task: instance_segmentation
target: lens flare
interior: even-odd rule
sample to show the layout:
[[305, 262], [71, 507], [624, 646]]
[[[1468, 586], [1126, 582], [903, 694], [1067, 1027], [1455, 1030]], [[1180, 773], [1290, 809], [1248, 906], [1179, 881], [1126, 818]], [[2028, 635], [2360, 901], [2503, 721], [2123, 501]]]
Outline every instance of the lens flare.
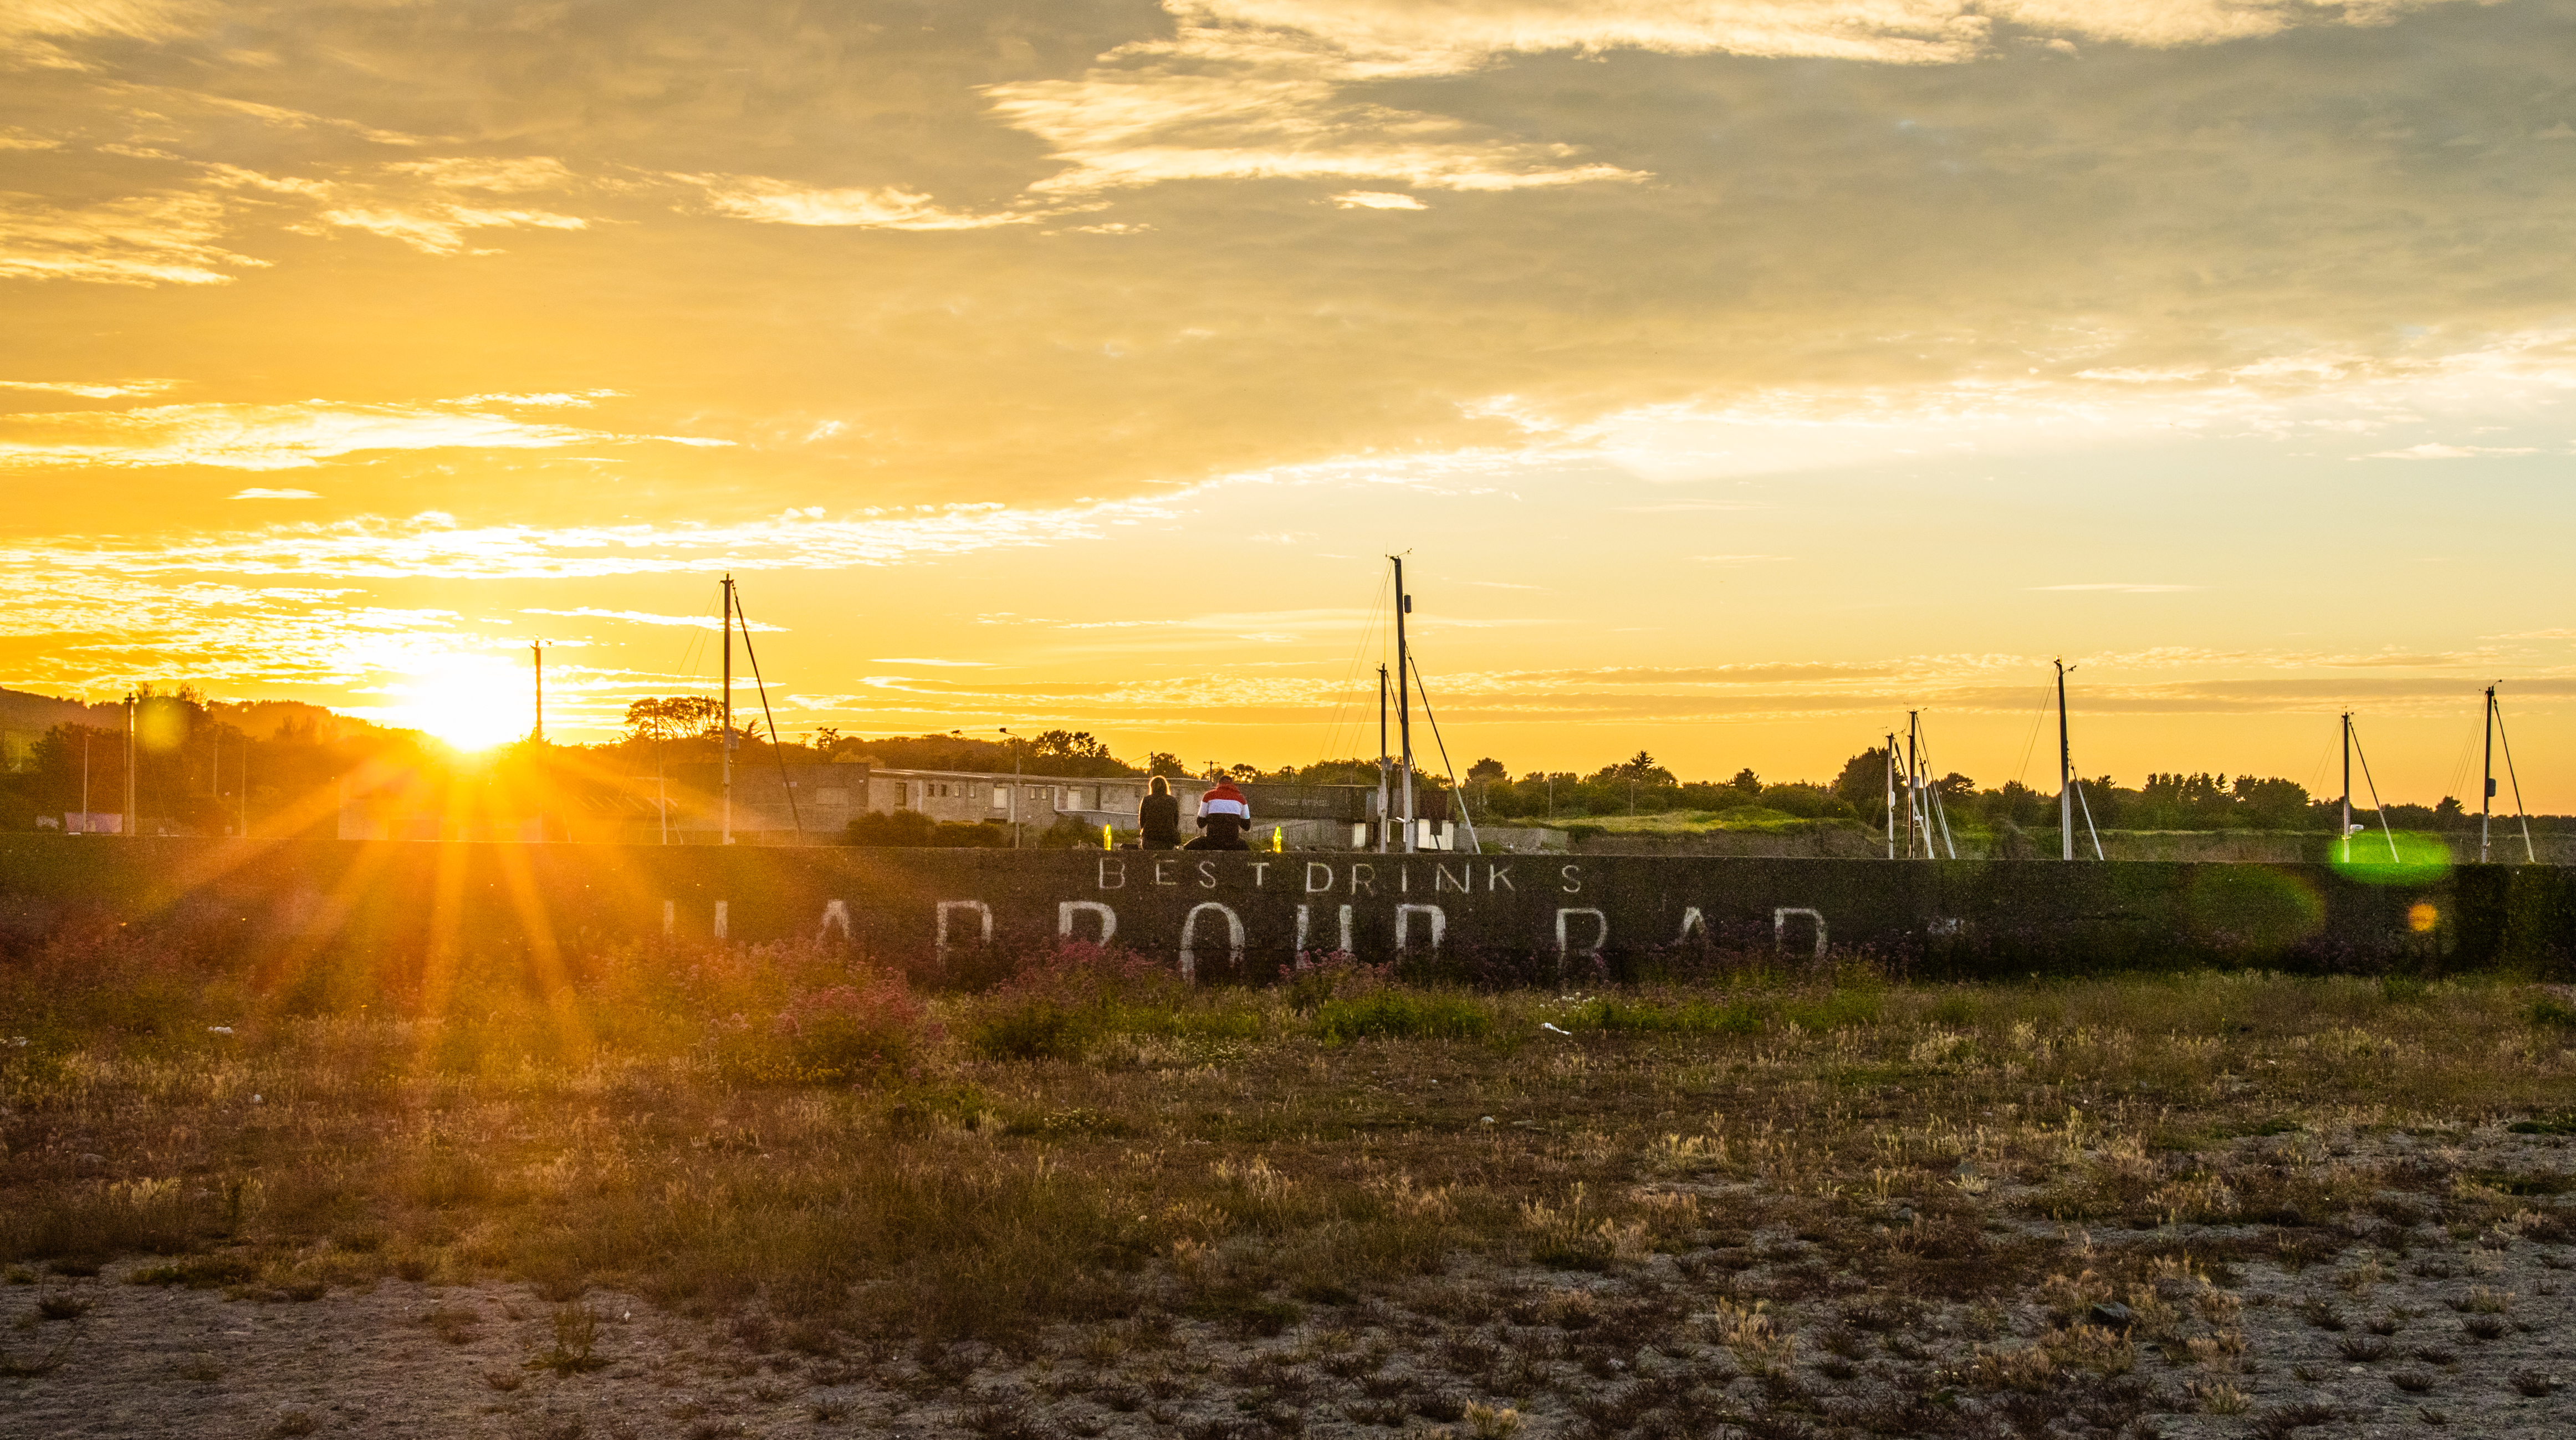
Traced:
[[359, 712], [388, 725], [422, 730], [460, 749], [480, 750], [528, 735], [533, 723], [533, 683], [525, 667], [493, 655], [464, 653], [431, 657], [382, 688], [390, 703]]

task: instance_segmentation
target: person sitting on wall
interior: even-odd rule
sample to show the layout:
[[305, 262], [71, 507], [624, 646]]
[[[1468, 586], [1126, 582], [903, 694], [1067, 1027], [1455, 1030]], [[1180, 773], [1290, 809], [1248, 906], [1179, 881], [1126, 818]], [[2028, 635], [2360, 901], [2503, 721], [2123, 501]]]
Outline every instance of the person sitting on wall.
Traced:
[[1166, 850], [1180, 848], [1179, 801], [1170, 791], [1169, 782], [1158, 775], [1151, 780], [1148, 794], [1140, 801], [1139, 820], [1142, 848], [1149, 850]]
[[1243, 838], [1251, 823], [1248, 803], [1240, 790], [1229, 782], [1220, 782], [1202, 796], [1196, 824], [1206, 833], [1181, 848], [1192, 850], [1250, 850], [1250, 844]]

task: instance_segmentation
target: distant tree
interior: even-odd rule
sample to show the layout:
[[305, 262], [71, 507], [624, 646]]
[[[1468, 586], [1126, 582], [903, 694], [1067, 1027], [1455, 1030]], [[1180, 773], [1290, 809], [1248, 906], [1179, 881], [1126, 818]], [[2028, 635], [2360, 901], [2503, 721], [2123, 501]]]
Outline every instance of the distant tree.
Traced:
[[1645, 785], [1674, 785], [1678, 783], [1673, 773], [1655, 760], [1649, 752], [1642, 749], [1627, 760], [1605, 767], [1591, 778], [1594, 783], [1609, 783]]
[[1836, 796], [1865, 814], [1880, 814], [1884, 812], [1888, 755], [1885, 747], [1872, 747], [1848, 759], [1830, 788]]
[[1189, 776], [1191, 772], [1173, 753], [1165, 751], [1154, 751], [1147, 754], [1146, 767], [1148, 775], [1179, 778]]
[[2250, 824], [2261, 829], [2299, 829], [2307, 824], [2311, 799], [2304, 785], [2284, 778], [2257, 779], [2249, 774], [2235, 778], [2231, 788], [2232, 798]]
[[721, 728], [723, 707], [720, 701], [707, 696], [677, 696], [669, 697], [643, 697], [629, 703], [623, 722], [630, 740], [669, 740], [716, 735]]
[[2465, 821], [2465, 810], [2461, 802], [2455, 797], [2446, 796], [2433, 808], [2436, 824], [2448, 827], [2457, 825]]
[[1728, 787], [1748, 796], [1758, 796], [1762, 789], [1762, 783], [1754, 770], [1748, 766], [1740, 769], [1727, 783]]
[[1466, 777], [1468, 781], [1482, 785], [1498, 782], [1509, 782], [1509, 772], [1502, 762], [1491, 757], [1481, 758], [1471, 766]]

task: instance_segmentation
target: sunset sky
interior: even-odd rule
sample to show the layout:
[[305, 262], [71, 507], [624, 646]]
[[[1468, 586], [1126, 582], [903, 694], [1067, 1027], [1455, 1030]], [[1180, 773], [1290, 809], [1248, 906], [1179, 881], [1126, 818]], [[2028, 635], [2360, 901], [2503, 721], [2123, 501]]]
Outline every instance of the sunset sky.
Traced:
[[2576, 493], [2576, 4], [2447, 0], [1217, 0], [1213, 3], [451, 4], [0, 2], [0, 685], [104, 699], [141, 680], [319, 702], [474, 744], [526, 731], [528, 642], [550, 639], [549, 733], [602, 739], [633, 696], [713, 691], [717, 576], [739, 577], [783, 731], [1087, 728], [1122, 752], [1275, 764], [1372, 752], [1387, 552], [1409, 551], [1419, 657], [1455, 761], [1588, 770], [1644, 746], [1687, 776], [1821, 777], [1921, 707], [1942, 769], [2054, 788], [2047, 662], [2072, 661], [2078, 767], [2134, 785], [2150, 767], [2279, 773], [2331, 794], [2336, 712], [2351, 707], [2389, 799], [2474, 798], [2479, 687], [2500, 679], [2533, 807], [2576, 811]]

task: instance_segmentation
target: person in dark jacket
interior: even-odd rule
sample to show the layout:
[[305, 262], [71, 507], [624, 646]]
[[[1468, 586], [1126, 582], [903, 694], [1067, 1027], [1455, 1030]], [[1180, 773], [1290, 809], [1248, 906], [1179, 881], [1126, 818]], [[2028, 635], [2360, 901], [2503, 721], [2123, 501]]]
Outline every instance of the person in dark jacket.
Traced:
[[1140, 802], [1139, 819], [1142, 848], [1149, 850], [1164, 850], [1180, 848], [1179, 799], [1170, 793], [1170, 786], [1165, 778], [1158, 776], [1151, 780], [1147, 796]]

